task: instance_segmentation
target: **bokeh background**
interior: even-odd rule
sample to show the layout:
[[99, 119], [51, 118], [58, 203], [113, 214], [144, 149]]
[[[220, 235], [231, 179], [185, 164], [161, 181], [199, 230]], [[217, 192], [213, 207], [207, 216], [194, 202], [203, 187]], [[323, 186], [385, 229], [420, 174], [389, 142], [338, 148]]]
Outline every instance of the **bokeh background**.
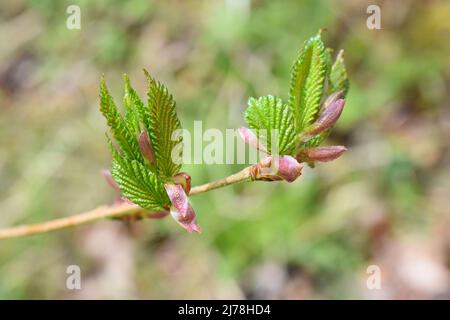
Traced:
[[[308, 169], [295, 183], [253, 183], [221, 189], [191, 198], [204, 232], [200, 235], [186, 233], [170, 219], [142, 221], [136, 224], [106, 221], [43, 235], [0, 241], [0, 298], [60, 298], [64, 299], [107, 298], [144, 299], [189, 298], [373, 299], [450, 298], [450, 140], [450, 3], [446, 1], [269, 1], [259, 0], [175, 1], [0, 0], [0, 227], [37, 222], [78, 213], [113, 201], [116, 196], [99, 173], [111, 164], [105, 137], [106, 125], [98, 109], [98, 89], [100, 74], [104, 74], [117, 103], [123, 98], [122, 74], [127, 72], [143, 98], [145, 92], [144, 67], [166, 84], [177, 100], [179, 117], [185, 128], [192, 128], [194, 120], [203, 120], [203, 127], [224, 129], [241, 127], [248, 97], [272, 94], [287, 97], [291, 64], [304, 40], [325, 27], [324, 39], [329, 48], [344, 49], [351, 83], [346, 109], [328, 143], [347, 145], [349, 151], [336, 161]], [[184, 166], [196, 185], [239, 171], [239, 166], [215, 165]], [[82, 273], [82, 290], [66, 290], [66, 267], [78, 264]], [[368, 4], [381, 6], [382, 30], [369, 30], [366, 26]], [[81, 30], [66, 29], [67, 7], [73, 3], [81, 7]], [[381, 269], [382, 290], [369, 290], [366, 285], [368, 266], [376, 265]]]

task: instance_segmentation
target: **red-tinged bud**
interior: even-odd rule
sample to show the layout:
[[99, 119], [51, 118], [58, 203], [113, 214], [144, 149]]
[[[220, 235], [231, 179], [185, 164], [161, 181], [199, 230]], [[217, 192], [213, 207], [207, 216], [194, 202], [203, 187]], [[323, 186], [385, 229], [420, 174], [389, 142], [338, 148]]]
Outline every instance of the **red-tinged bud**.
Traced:
[[301, 174], [302, 169], [303, 165], [299, 163], [296, 159], [290, 156], [284, 156], [276, 157], [268, 156], [263, 159], [257, 164], [253, 165], [250, 170], [250, 173], [253, 180], [274, 181], [286, 180], [288, 182], [292, 182], [296, 180]]
[[170, 212], [172, 217], [185, 229], [189, 232], [194, 232], [201, 233], [201, 229], [200, 227], [196, 222], [196, 216], [194, 211], [191, 205], [188, 205], [188, 209], [184, 216], [183, 215], [173, 207], [171, 207]]
[[314, 123], [307, 131], [309, 134], [314, 135], [322, 132], [334, 126], [341, 114], [345, 103], [345, 99], [338, 99], [333, 101], [327, 105], [325, 104], [324, 108], [319, 117]]
[[172, 204], [170, 208], [170, 213], [174, 220], [178, 222], [181, 226], [189, 232], [193, 232], [194, 231], [200, 233], [200, 228], [196, 221], [196, 216], [194, 211], [192, 207], [188, 202], [188, 198], [182, 186], [173, 184], [165, 184], [164, 186]]
[[171, 184], [165, 184], [164, 186], [167, 193], [169, 197], [173, 207], [182, 215], [188, 214], [187, 213], [189, 204], [188, 202], [188, 198], [182, 186], [181, 185]]
[[343, 154], [348, 149], [343, 146], [330, 146], [328, 147], [321, 147], [306, 149], [301, 151], [297, 156], [297, 160], [300, 162], [308, 162], [315, 161], [326, 162], [331, 161], [337, 158]]
[[118, 185], [114, 179], [113, 178], [110, 171], [106, 169], [105, 169], [101, 171], [102, 175], [108, 184], [115, 190], [120, 192], [120, 189]]
[[279, 164], [278, 173], [282, 178], [288, 182], [292, 182], [296, 180], [301, 174], [301, 173], [303, 166], [294, 158], [290, 156], [282, 156], [280, 157], [279, 158]]
[[266, 153], [268, 153], [265, 147], [261, 145], [257, 137], [254, 133], [253, 131], [248, 128], [244, 127], [242, 127], [238, 129], [238, 130], [241, 137], [245, 143], [257, 149]]
[[184, 172], [181, 172], [173, 176], [173, 182], [178, 185], [181, 185], [186, 193], [187, 194], [189, 195], [191, 188], [191, 176], [188, 174]]
[[144, 157], [144, 158], [148, 160], [150, 164], [154, 165], [156, 162], [155, 156], [153, 150], [153, 148], [149, 139], [148, 134], [146, 130], [143, 130], [140, 134], [138, 139], [141, 152]]
[[323, 109], [325, 109], [330, 105], [336, 101], [340, 99], [344, 99], [344, 91], [341, 90], [341, 91], [334, 92], [334, 93], [329, 96], [328, 96], [323, 105], [324, 106]]

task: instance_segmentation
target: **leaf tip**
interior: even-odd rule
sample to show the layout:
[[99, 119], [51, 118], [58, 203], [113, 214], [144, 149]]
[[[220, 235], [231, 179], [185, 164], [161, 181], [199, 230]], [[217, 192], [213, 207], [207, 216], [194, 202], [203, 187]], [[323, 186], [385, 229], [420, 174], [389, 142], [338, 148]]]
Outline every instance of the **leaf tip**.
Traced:
[[127, 92], [130, 91], [131, 87], [130, 80], [127, 74], [125, 72], [123, 75], [123, 79], [125, 84], [125, 88]]

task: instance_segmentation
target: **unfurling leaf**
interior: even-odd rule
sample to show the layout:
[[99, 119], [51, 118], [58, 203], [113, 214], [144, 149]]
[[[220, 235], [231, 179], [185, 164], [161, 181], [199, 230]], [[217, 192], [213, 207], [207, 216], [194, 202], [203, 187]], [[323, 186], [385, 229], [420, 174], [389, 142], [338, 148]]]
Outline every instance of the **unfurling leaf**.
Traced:
[[173, 140], [173, 135], [176, 130], [181, 129], [181, 126], [175, 110], [175, 102], [172, 96], [164, 85], [154, 80], [147, 71], [144, 71], [147, 79], [148, 89], [149, 121], [146, 125], [151, 139], [152, 146], [156, 156], [157, 170], [159, 176], [166, 180], [168, 180], [180, 170], [181, 164], [175, 163], [172, 158], [172, 151], [181, 141], [182, 137], [180, 134], [178, 140]]
[[120, 157], [117, 153], [113, 160], [111, 173], [114, 179], [118, 184], [123, 195], [132, 202], [145, 209], [156, 211], [164, 210], [168, 205], [170, 203], [164, 188], [163, 182], [152, 172], [142, 164], [134, 160], [129, 161]]
[[131, 86], [128, 76], [124, 73], [123, 77], [125, 85], [125, 92], [123, 100], [124, 105], [126, 110], [125, 119], [130, 129], [134, 134], [134, 135], [138, 135], [141, 131], [140, 126], [141, 119], [140, 117], [139, 110], [145, 106], [135, 90]]
[[102, 77], [100, 89], [100, 110], [106, 119], [107, 123], [116, 142], [125, 156], [130, 159], [141, 161], [143, 160], [135, 135], [126, 122], [118, 110], [114, 102], [112, 97], [109, 93], [104, 80]]
[[[262, 143], [268, 152], [272, 154], [275, 143], [273, 142], [277, 142], [277, 153], [282, 154], [290, 154], [294, 151], [296, 133], [294, 127], [293, 117], [290, 109], [280, 98], [269, 95], [256, 99], [251, 97], [248, 102], [248, 107], [245, 112], [245, 119], [249, 126], [256, 131], [256, 135], [259, 142], [258, 145]], [[277, 141], [272, 141], [273, 137], [277, 139]]]
[[346, 68], [344, 62], [344, 51], [340, 50], [332, 67], [331, 68], [329, 79], [329, 88], [328, 92], [331, 93], [342, 91], [343, 93], [343, 98], [345, 98], [349, 88], [349, 82], [347, 73]]
[[289, 106], [292, 111], [295, 123], [296, 132], [299, 133], [314, 121], [320, 107], [321, 100], [323, 93], [327, 70], [329, 64], [327, 58], [328, 53], [325, 48], [319, 32], [319, 34], [307, 40], [292, 68], [289, 101]]
[[[328, 97], [324, 103], [322, 108], [321, 115], [324, 113], [327, 106], [331, 104], [332, 100], [345, 99], [347, 93], [349, 88], [349, 83], [345, 66], [343, 54], [343, 50], [340, 50], [337, 56], [335, 61], [331, 67], [329, 71], [328, 82], [328, 86], [327, 93]], [[303, 143], [301, 148], [310, 148], [315, 147], [321, 144], [329, 135], [332, 129], [333, 124], [331, 127], [319, 133], [315, 136], [311, 137], [312, 136], [305, 131], [302, 135], [307, 135], [309, 139], [307, 142]]]

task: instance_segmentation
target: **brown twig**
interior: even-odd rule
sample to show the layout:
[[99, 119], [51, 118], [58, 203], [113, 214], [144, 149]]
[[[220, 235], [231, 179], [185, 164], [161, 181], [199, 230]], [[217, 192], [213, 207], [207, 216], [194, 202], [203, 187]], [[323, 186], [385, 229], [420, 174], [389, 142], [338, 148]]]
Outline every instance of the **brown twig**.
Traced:
[[[118, 206], [101, 206], [92, 210], [71, 216], [40, 223], [28, 225], [24, 225], [0, 230], [0, 239], [4, 239], [43, 233], [88, 223], [91, 223], [97, 220], [108, 218], [116, 218], [133, 215], [146, 210], [131, 204], [122, 204]], [[200, 194], [206, 192], [233, 184], [245, 181], [250, 179], [250, 166], [241, 171], [225, 178], [198, 186], [191, 189], [190, 195]]]

